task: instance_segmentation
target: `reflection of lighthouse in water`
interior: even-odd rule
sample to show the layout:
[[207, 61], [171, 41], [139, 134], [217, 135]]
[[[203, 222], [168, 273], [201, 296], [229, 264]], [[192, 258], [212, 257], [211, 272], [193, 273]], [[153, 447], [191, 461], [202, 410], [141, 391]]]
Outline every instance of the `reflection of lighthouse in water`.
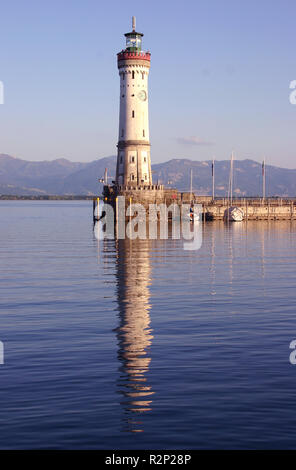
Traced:
[[123, 397], [122, 404], [127, 415], [128, 426], [130, 431], [142, 431], [140, 422], [136, 420], [135, 413], [141, 413], [151, 410], [151, 396], [153, 392], [148, 382], [148, 376], [150, 362], [149, 351], [153, 337], [150, 325], [150, 308], [149, 300], [150, 294], [149, 287], [150, 279], [149, 240], [132, 240], [126, 239], [117, 241], [117, 292], [119, 312], [119, 325], [116, 331], [119, 345], [118, 356], [121, 363], [119, 384], [119, 390]]

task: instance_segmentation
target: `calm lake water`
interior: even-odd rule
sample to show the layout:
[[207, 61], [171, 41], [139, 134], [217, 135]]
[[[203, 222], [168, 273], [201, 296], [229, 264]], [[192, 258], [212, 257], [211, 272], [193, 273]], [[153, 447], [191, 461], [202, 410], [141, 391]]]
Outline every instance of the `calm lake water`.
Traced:
[[182, 240], [129, 241], [96, 240], [93, 228], [91, 202], [65, 202], [5, 201], [0, 203], [0, 340], [5, 344], [5, 364], [0, 366], [0, 447], [8, 449], [44, 448], [61, 449], [135, 449], [296, 448], [296, 366], [291, 365], [289, 344], [296, 336], [295, 286], [296, 282], [296, 223], [288, 222], [209, 223], [203, 224], [203, 244], [199, 251], [184, 251]]

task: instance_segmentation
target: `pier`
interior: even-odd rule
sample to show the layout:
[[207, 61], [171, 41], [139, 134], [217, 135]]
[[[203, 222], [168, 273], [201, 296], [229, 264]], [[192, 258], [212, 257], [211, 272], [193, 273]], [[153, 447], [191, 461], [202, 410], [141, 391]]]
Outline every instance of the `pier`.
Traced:
[[[244, 220], [292, 220], [296, 219], [296, 198], [287, 199], [281, 198], [234, 198], [231, 205], [241, 209], [244, 215]], [[219, 220], [223, 219], [224, 213], [230, 206], [230, 204], [227, 198], [218, 198], [214, 200], [208, 201], [203, 200], [203, 198], [198, 197], [195, 199], [201, 199], [203, 207], [203, 211], [206, 220]]]
[[[245, 221], [252, 220], [292, 220], [296, 219], [296, 198], [289, 198], [273, 197], [263, 198], [255, 197], [233, 198], [231, 204], [229, 199], [218, 197], [213, 200], [211, 196], [199, 196], [186, 192], [182, 192], [172, 189], [165, 189], [164, 186], [151, 185], [146, 187], [126, 187], [118, 188], [105, 186], [101, 200], [112, 205], [116, 210], [116, 201], [118, 196], [124, 196], [126, 201], [126, 208], [130, 203], [137, 204], [141, 204], [148, 214], [150, 204], [165, 204], [168, 208], [173, 204], [177, 204], [181, 210], [182, 204], [200, 204], [202, 207], [203, 220], [209, 221], [214, 220], [222, 220], [225, 212], [230, 206], [239, 208], [243, 212]], [[98, 199], [94, 198], [93, 208], [94, 214], [94, 220], [97, 220], [96, 211]]]

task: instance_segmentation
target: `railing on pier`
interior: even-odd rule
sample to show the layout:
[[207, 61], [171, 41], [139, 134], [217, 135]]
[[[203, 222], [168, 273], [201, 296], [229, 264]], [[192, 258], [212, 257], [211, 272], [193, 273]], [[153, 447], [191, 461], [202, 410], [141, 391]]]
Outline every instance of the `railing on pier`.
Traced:
[[[234, 206], [238, 205], [242, 206], [248, 204], [248, 205], [259, 206], [266, 205], [275, 206], [296, 205], [296, 198], [269, 197], [268, 198], [256, 197], [241, 197], [237, 198], [232, 198], [232, 205]], [[227, 198], [216, 197], [214, 200], [209, 197], [203, 199], [205, 204], [221, 205], [225, 206], [230, 204], [230, 200]], [[204, 198], [201, 196], [195, 196], [195, 200], [200, 201]]]

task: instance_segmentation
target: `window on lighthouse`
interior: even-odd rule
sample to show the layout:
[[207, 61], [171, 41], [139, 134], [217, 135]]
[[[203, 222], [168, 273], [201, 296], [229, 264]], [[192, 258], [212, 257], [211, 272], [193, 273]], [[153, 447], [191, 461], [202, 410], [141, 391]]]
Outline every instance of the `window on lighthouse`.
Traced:
[[132, 118], [136, 117], [135, 116], [135, 111], [133, 109], [132, 114]]
[[135, 77], [135, 73], [136, 72], [132, 71], [132, 79], [136, 78]]

